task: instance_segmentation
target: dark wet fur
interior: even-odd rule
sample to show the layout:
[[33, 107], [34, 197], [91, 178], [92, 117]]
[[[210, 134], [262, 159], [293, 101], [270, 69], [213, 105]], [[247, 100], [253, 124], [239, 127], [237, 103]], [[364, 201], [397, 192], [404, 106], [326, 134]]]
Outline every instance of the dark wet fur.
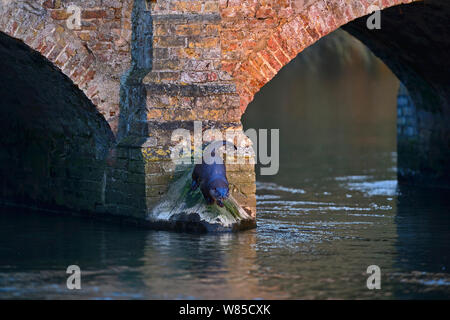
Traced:
[[[195, 190], [199, 187], [207, 203], [212, 204], [217, 203], [220, 207], [224, 207], [223, 201], [229, 197], [229, 184], [226, 175], [226, 168], [224, 163], [218, 163], [208, 164], [202, 161], [202, 164], [196, 164], [192, 176], [192, 190]], [[223, 140], [216, 148], [230, 143]], [[211, 155], [214, 156], [214, 150]], [[235, 149], [237, 148], [233, 145]]]

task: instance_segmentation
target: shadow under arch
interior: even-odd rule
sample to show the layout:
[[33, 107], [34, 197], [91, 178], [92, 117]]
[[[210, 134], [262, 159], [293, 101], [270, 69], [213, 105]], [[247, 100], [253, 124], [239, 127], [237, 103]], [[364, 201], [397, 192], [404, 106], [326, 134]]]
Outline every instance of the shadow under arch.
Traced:
[[3, 203], [50, 208], [62, 208], [77, 211], [96, 211], [104, 204], [106, 157], [114, 142], [114, 136], [107, 122], [92, 103], [76, 85], [54, 65], [39, 53], [33, 50], [21, 41], [0, 32], [0, 67], [2, 71], [0, 77], [0, 134], [1, 156], [0, 175], [1, 184], [0, 195]]

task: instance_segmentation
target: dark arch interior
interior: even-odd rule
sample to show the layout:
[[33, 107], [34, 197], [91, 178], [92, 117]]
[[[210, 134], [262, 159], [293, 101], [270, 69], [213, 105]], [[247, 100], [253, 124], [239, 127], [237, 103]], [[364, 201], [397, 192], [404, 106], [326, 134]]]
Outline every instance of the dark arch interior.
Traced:
[[102, 179], [105, 168], [104, 160], [115, 138], [107, 122], [81, 90], [72, 83], [70, 79], [44, 57], [20, 41], [0, 33], [0, 155], [0, 198], [7, 203], [63, 205], [72, 209], [91, 210], [102, 203]]
[[342, 28], [360, 40], [370, 48], [372, 52], [384, 61], [406, 87], [412, 99], [411, 105], [404, 104], [399, 101], [398, 112], [398, 176], [400, 181], [448, 187], [450, 180], [450, 83], [449, 79], [450, 61], [449, 57], [450, 47], [449, 27], [450, 17], [450, 2], [443, 0], [430, 0], [387, 8], [381, 12], [381, 29], [369, 30], [366, 26], [367, 16], [351, 22]]

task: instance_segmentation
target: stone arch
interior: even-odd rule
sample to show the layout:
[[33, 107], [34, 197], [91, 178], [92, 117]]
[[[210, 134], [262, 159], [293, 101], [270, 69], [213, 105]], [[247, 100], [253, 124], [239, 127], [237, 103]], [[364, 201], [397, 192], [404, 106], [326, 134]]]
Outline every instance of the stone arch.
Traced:
[[[225, 29], [223, 38], [227, 39], [235, 33], [235, 29], [230, 28], [227, 21], [235, 18], [235, 13], [229, 14], [227, 9], [232, 8], [232, 3], [238, 2], [241, 7], [239, 10], [243, 16], [250, 16], [257, 20], [242, 27], [252, 28], [263, 21], [270, 20], [268, 29], [261, 32], [262, 38], [250, 40], [248, 46], [250, 50], [237, 49], [239, 54], [229, 59], [225, 58], [222, 63], [224, 70], [232, 74], [240, 100], [241, 111], [244, 112], [256, 93], [277, 74], [279, 70], [306, 48], [324, 36], [344, 25], [369, 13], [372, 5], [377, 5], [381, 10], [406, 3], [416, 2], [421, 0], [343, 0], [339, 1], [331, 0], [303, 1], [286, 1], [286, 7], [280, 6], [275, 8], [264, 3], [268, 1], [258, 1], [255, 7], [246, 8], [241, 1], [230, 0], [226, 2], [222, 8], [223, 24]], [[300, 2], [302, 6], [296, 10], [292, 2]], [[225, 51], [229, 50], [229, 43], [225, 42]], [[241, 44], [245, 49], [246, 44], [245, 39]]]
[[96, 91], [95, 85], [92, 81], [96, 75], [96, 71], [94, 67], [94, 57], [75, 35], [71, 33], [68, 29], [55, 23], [49, 11], [37, 1], [30, 2], [26, 1], [4, 1], [1, 11], [0, 30], [10, 36], [22, 40], [26, 45], [40, 53], [55, 65], [79, 87], [91, 100], [95, 97]]
[[[96, 0], [87, 2], [80, 0], [76, 0], [66, 3], [56, 0], [1, 0], [0, 5], [0, 31], [10, 36], [23, 41], [26, 45], [40, 53], [56, 66], [80, 88], [104, 116], [115, 133], [117, 128], [119, 113], [120, 76], [128, 69], [131, 61], [129, 46], [131, 35], [131, 11], [134, 0], [112, 1], [105, 3]], [[79, 6], [81, 10], [81, 27], [72, 29], [68, 27], [67, 20], [72, 14], [66, 10], [70, 4]]]

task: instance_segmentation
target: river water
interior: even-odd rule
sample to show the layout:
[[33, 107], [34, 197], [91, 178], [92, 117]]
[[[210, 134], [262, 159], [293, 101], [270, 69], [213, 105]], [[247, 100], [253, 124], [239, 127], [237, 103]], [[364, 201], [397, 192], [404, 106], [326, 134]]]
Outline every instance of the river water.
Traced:
[[[276, 176], [257, 176], [258, 229], [236, 234], [197, 235], [143, 230], [79, 218], [27, 213], [17, 209], [1, 209], [0, 220], [0, 298], [30, 298], [49, 299], [72, 298], [103, 299], [321, 299], [369, 299], [450, 298], [450, 195], [448, 191], [399, 186], [396, 180], [396, 96], [398, 81], [385, 66], [344, 33], [338, 32], [302, 53], [257, 95], [244, 116], [243, 122], [246, 128], [280, 128], [280, 170]], [[79, 265], [82, 271], [81, 290], [67, 290], [65, 269], [70, 265]], [[378, 265], [381, 271], [381, 290], [369, 290], [366, 285], [369, 265]]]

